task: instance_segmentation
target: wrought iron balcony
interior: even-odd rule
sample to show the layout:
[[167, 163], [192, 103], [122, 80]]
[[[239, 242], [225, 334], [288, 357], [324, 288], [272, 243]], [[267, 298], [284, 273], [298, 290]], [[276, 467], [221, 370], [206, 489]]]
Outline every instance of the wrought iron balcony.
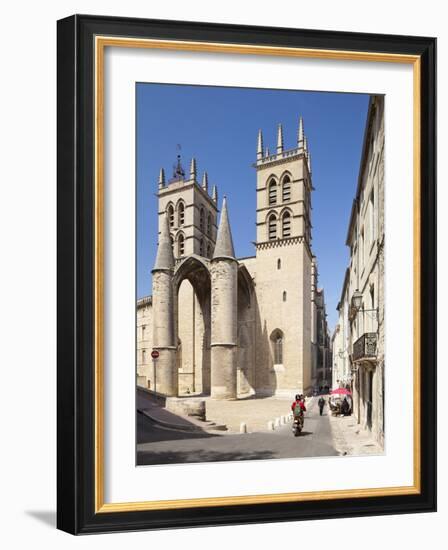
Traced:
[[364, 359], [369, 360], [373, 360], [376, 358], [377, 350], [377, 333], [364, 333], [353, 345], [353, 361], [359, 361]]

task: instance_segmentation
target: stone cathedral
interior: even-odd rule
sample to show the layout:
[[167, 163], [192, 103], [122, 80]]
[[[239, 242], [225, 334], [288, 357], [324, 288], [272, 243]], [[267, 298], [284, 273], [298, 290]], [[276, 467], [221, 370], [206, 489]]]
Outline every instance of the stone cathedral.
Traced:
[[[276, 151], [272, 154], [264, 147], [262, 134], [259, 130], [256, 161], [253, 165], [256, 173], [256, 236], [255, 256], [240, 258], [235, 256], [228, 211], [231, 207], [224, 196], [218, 224], [218, 190], [214, 185], [210, 193], [207, 173], [198, 181], [195, 158], [191, 162], [189, 175], [183, 170], [179, 156], [171, 178], [166, 182], [164, 170], [160, 171], [158, 186], [159, 237], [157, 255], [152, 271], [152, 295], [137, 301], [137, 368], [138, 384], [168, 396], [202, 395], [217, 399], [232, 399], [253, 395], [278, 395], [291, 396], [298, 392], [308, 392], [316, 381], [319, 331], [314, 298], [317, 290], [317, 262], [311, 251], [311, 159], [301, 118], [296, 142], [291, 150], [284, 147], [282, 125], [278, 126]], [[154, 362], [150, 356], [154, 349], [160, 353]]]

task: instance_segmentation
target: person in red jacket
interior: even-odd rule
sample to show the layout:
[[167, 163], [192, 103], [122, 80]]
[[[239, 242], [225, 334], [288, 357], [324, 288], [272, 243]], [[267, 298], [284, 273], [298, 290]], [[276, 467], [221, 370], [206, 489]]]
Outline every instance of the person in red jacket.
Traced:
[[299, 407], [300, 409], [301, 414], [303, 414], [303, 412], [306, 412], [306, 408], [303, 395], [299, 394], [298, 393], [295, 397], [295, 401], [293, 402], [291, 406], [291, 410], [293, 411], [294, 415], [296, 415], [296, 407]]

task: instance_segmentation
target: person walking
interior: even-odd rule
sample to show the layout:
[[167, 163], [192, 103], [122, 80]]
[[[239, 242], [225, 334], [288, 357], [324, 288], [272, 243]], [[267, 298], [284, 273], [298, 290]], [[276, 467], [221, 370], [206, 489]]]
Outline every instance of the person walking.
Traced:
[[319, 407], [320, 416], [322, 416], [324, 407], [325, 405], [325, 400], [322, 395], [318, 401], [318, 405]]

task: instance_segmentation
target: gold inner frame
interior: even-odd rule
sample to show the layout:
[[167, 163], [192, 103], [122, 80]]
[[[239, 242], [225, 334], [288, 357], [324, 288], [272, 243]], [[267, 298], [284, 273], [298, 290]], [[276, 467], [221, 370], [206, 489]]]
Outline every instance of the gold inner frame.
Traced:
[[[197, 507], [306, 501], [419, 494], [421, 490], [420, 391], [421, 354], [420, 349], [420, 286], [421, 252], [420, 245], [421, 223], [420, 205], [421, 183], [420, 167], [421, 163], [421, 99], [420, 95], [421, 69], [421, 56], [336, 50], [310, 49], [188, 41], [140, 39], [105, 36], [96, 36], [94, 45], [95, 63], [95, 277], [95, 357], [94, 361], [95, 375], [95, 468], [95, 513], [191, 508]], [[107, 46], [112, 47], [156, 49], [216, 53], [225, 53], [295, 57], [334, 60], [343, 60], [413, 64], [413, 249], [414, 253], [413, 276], [413, 362], [414, 404], [413, 485], [409, 486], [271, 494], [116, 503], [104, 503], [104, 328], [103, 323], [104, 309], [104, 51]]]

